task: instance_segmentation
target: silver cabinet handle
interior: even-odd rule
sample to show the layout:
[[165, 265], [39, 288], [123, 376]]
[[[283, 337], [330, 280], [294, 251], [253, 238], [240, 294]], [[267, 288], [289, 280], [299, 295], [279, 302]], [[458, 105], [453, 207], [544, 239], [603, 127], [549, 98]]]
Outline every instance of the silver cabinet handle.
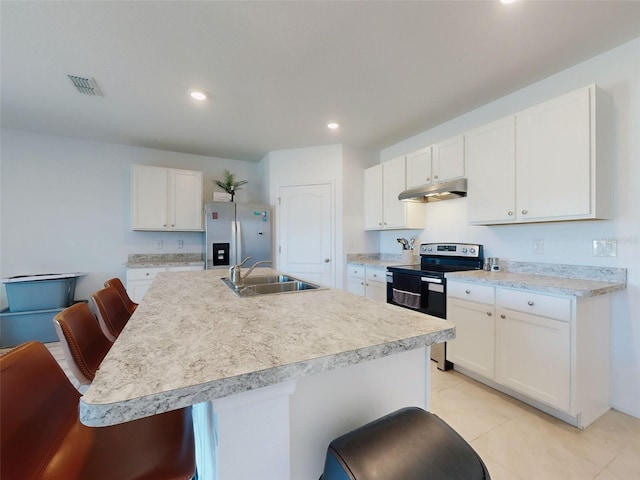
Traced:
[[426, 181], [430, 181], [431, 179], [432, 178], [428, 177], [427, 176]]
[[525, 209], [523, 211], [522, 209], [522, 214], [525, 215], [529, 212]]
[[513, 216], [513, 211], [508, 211], [508, 216]]
[[330, 261], [330, 259], [329, 258], [325, 258], [324, 261], [324, 263], [329, 263]]
[[434, 175], [434, 179], [438, 179], [440, 177], [438, 175]]
[[507, 317], [503, 314], [500, 315], [501, 319], [505, 319]]
[[465, 290], [466, 295], [467, 294], [470, 294], [471, 293], [470, 290], [466, 289], [468, 290]]
[[534, 302], [533, 301], [529, 301], [526, 303], [530, 306], [533, 306], [534, 304]]
[[486, 312], [487, 316], [492, 316], [492, 313], [490, 312]]

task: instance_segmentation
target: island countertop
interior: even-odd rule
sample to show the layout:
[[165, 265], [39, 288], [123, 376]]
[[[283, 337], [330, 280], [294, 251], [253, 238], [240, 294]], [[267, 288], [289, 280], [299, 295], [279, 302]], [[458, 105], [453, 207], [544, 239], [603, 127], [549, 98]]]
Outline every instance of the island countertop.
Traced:
[[[228, 272], [217, 270], [160, 273], [104, 360], [92, 384], [80, 401], [80, 419], [88, 426], [105, 426], [255, 389], [437, 343], [454, 338], [454, 325], [444, 320], [354, 295], [338, 289], [331, 289], [245, 298], [237, 297], [220, 279]], [[256, 269], [252, 275], [273, 274], [272, 269]]]

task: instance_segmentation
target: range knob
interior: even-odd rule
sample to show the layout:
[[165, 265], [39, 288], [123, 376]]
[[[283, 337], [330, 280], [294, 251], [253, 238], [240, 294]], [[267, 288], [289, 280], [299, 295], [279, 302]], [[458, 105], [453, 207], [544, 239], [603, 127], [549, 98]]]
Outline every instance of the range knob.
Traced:
[[462, 250], [463, 253], [467, 253], [467, 251], [468, 251], [466, 247], [463, 247]]
[[471, 254], [475, 254], [476, 253], [476, 249], [473, 247], [472, 246], [469, 250], [469, 251]]
[[430, 246], [429, 246], [425, 249], [429, 252], [433, 251], [432, 250], [432, 247]]

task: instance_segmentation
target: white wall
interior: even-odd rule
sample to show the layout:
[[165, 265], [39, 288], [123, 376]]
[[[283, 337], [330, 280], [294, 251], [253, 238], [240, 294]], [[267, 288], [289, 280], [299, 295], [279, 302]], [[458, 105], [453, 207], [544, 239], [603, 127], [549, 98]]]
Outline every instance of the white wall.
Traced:
[[[109, 277], [117, 276], [124, 278], [123, 264], [131, 253], [187, 253], [203, 251], [203, 233], [134, 232], [130, 228], [130, 164], [144, 164], [204, 171], [204, 200], [211, 201], [213, 190], [220, 191], [212, 180], [222, 179], [224, 168], [228, 169], [238, 178], [250, 181], [236, 196], [238, 202], [263, 201], [264, 193], [255, 163], [88, 141], [7, 129], [1, 129], [1, 155], [0, 212], [1, 224], [0, 277], [24, 274], [78, 271], [91, 273], [77, 282], [76, 299], [87, 299]], [[183, 240], [185, 249], [177, 250], [177, 240]], [[164, 248], [159, 251], [156, 247], [157, 241], [162, 239]], [[2, 287], [2, 307], [6, 306], [5, 291]]]
[[[425, 205], [426, 227], [419, 236], [420, 242], [450, 242], [465, 241], [485, 244], [485, 255], [517, 261], [523, 261], [618, 267], [628, 269], [628, 287], [626, 291], [614, 295], [612, 310], [612, 404], [617, 409], [640, 418], [640, 203], [638, 199], [640, 183], [640, 38], [596, 57], [439, 126], [381, 151], [382, 162], [498, 119], [572, 90], [595, 83], [609, 95], [612, 101], [612, 119], [613, 219], [605, 221], [573, 222], [487, 227], [467, 225], [467, 198], [429, 204]], [[593, 257], [591, 241], [603, 238], [618, 239], [618, 256], [614, 258]], [[379, 237], [382, 252], [399, 253], [399, 248], [395, 240], [401, 232], [382, 232]], [[544, 239], [544, 254], [533, 254], [532, 243], [534, 239]], [[408, 236], [416, 232], [402, 232]]]

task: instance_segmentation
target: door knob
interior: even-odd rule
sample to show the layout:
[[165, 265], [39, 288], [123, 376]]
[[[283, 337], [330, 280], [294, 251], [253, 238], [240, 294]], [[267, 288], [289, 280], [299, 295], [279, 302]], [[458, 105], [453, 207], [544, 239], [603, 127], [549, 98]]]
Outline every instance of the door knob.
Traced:
[[324, 263], [329, 263], [330, 261], [330, 259], [329, 258], [325, 258], [324, 261]]

